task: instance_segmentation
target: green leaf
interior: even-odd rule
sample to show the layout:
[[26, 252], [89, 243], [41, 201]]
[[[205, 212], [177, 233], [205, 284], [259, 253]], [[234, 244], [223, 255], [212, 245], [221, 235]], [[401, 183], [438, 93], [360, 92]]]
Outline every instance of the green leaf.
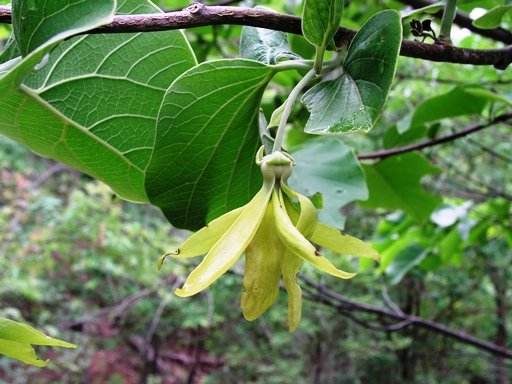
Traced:
[[423, 13], [435, 13], [439, 11], [444, 8], [445, 4], [444, 2], [437, 2], [420, 8], [416, 8], [409, 11], [405, 11], [401, 12], [401, 16], [403, 19]]
[[[195, 65], [195, 59], [182, 32], [178, 31], [116, 35], [89, 35], [76, 37], [61, 44], [53, 50], [46, 65], [26, 78], [18, 93], [13, 91], [22, 73], [40, 61], [41, 57], [32, 60], [32, 55], [41, 54], [41, 49], [32, 52], [15, 68], [0, 80], [0, 91], [6, 83], [9, 90], [0, 104], [0, 133], [25, 145], [40, 155], [51, 157], [107, 183], [117, 194], [126, 199], [139, 202], [147, 202], [147, 197], [144, 188], [144, 173], [152, 152], [156, 129], [156, 119], [161, 101], [168, 86], [183, 72]], [[135, 9], [147, 13], [159, 10], [145, 0], [124, 1], [120, 12], [126, 13]]]
[[80, 0], [13, 0], [12, 5], [13, 30], [22, 56], [25, 56], [51, 39], [60, 40], [78, 33], [83, 32], [112, 21], [116, 4], [115, 0], [90, 0], [86, 1]]
[[312, 196], [318, 193], [322, 193], [324, 209], [319, 212], [319, 221], [339, 229], [343, 229], [345, 219], [340, 213], [340, 208], [353, 201], [368, 199], [368, 191], [362, 169], [351, 148], [343, 143], [339, 138], [323, 137], [307, 142], [297, 150], [292, 151], [292, 155], [297, 164], [294, 168], [292, 175], [289, 180], [290, 187], [295, 190], [307, 196]]
[[389, 280], [389, 284], [393, 285], [399, 283], [408, 271], [422, 262], [431, 250], [423, 248], [420, 244], [413, 244], [407, 246], [397, 253], [397, 254], [386, 270], [386, 274]]
[[382, 140], [384, 149], [386, 149], [399, 147], [414, 143], [426, 137], [427, 133], [427, 127], [424, 125], [413, 130], [407, 130], [405, 133], [401, 134], [399, 132], [396, 124], [387, 129], [385, 134]]
[[302, 29], [304, 37], [313, 45], [317, 47], [323, 47], [324, 49], [334, 36], [339, 27], [343, 11], [344, 1], [342, 0], [305, 0], [304, 5], [302, 23]]
[[68, 348], [76, 348], [76, 345], [60, 340], [49, 337], [42, 333], [27, 325], [23, 324], [4, 318], [0, 318], [0, 353], [15, 359], [40, 367], [47, 365], [49, 361], [43, 361], [37, 358], [34, 349], [29, 345], [37, 345], [56, 346]]
[[485, 29], [491, 29], [498, 28], [502, 21], [503, 16], [508, 13], [511, 8], [512, 10], [512, 5], [497, 5], [486, 13], [473, 21], [473, 25], [478, 28]]
[[417, 153], [408, 153], [406, 154], [392, 157], [372, 165], [367, 165], [363, 164], [370, 196], [366, 202], [360, 202], [361, 206], [368, 208], [384, 208], [404, 211], [420, 222], [426, 221], [432, 212], [441, 201], [439, 197], [432, 195], [421, 188], [420, 184], [420, 180], [424, 175], [437, 173], [439, 169], [434, 167], [421, 155]]
[[302, 100], [311, 114], [305, 128], [306, 132], [316, 134], [335, 134], [362, 131], [367, 132], [382, 113], [395, 72], [398, 55], [402, 37], [402, 31], [400, 15], [395, 11], [390, 10], [377, 13], [367, 21], [353, 39], [343, 66], [344, 72], [338, 79], [323, 82], [315, 86], [303, 95]]
[[[243, 26], [240, 40], [240, 56], [243, 58], [258, 61], [264, 64], [271, 65], [278, 63], [278, 61], [285, 58], [292, 59], [301, 59], [301, 57], [291, 52], [286, 33], [267, 29]], [[273, 11], [265, 7], [255, 7], [258, 9], [263, 9], [269, 11]]]
[[168, 220], [176, 227], [197, 230], [210, 221], [228, 211], [247, 203], [261, 187], [262, 179], [260, 169], [255, 163], [255, 155], [261, 144], [259, 137], [259, 106], [263, 92], [273, 74], [272, 68], [255, 61], [238, 59], [234, 60], [222, 60], [203, 63], [180, 76], [167, 91], [158, 117], [155, 149], [146, 174], [146, 190], [151, 203], [161, 208]]
[[474, 91], [483, 89], [483, 87], [475, 84], [455, 87], [447, 93], [433, 97], [422, 102], [416, 109], [413, 114], [411, 119], [404, 124], [398, 124], [399, 132], [402, 134], [409, 129], [425, 123], [439, 120], [445, 118], [464, 115], [481, 114], [489, 99], [488, 94], [475, 94]]

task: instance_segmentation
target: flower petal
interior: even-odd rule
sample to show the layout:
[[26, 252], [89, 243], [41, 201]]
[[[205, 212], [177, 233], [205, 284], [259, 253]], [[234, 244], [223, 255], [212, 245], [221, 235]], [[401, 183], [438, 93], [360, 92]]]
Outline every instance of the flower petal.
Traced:
[[241, 305], [245, 319], [249, 321], [254, 320], [263, 314], [276, 300], [279, 290], [279, 284], [281, 273], [284, 253], [286, 249], [279, 237], [276, 230], [272, 204], [268, 204], [264, 217], [254, 237], [245, 252], [246, 258], [246, 262], [243, 283], [245, 290], [242, 294]]
[[[284, 285], [286, 289], [288, 297], [288, 308], [289, 330], [290, 334], [298, 326], [301, 318], [302, 298], [302, 291], [300, 286], [297, 282], [297, 276], [301, 269], [303, 261], [300, 257], [296, 255], [287, 248], [283, 262], [283, 267], [282, 272]], [[312, 204], [308, 198], [295, 192], [283, 184], [283, 198], [287, 213], [299, 232], [306, 238], [311, 236], [317, 224], [317, 213], [315, 208], [311, 209]], [[288, 196], [298, 198], [302, 209], [300, 214]]]
[[323, 248], [329, 249], [337, 253], [365, 257], [380, 261], [380, 254], [367, 244], [361, 240], [342, 233], [342, 232], [337, 229], [321, 223], [318, 223], [310, 240]]
[[177, 251], [167, 253], [160, 258], [158, 264], [158, 269], [160, 269], [165, 258], [169, 256], [176, 258], [188, 258], [198, 256], [207, 253], [231, 226], [244, 210], [246, 206], [244, 206], [228, 212], [216, 219], [212, 221], [207, 225], [192, 235], [180, 245]]
[[[281, 189], [279, 193], [274, 191], [273, 195], [279, 195], [279, 198], [272, 198], [276, 220], [276, 224], [279, 236], [288, 249], [298, 256], [310, 263], [319, 269], [334, 276], [346, 279], [350, 278], [356, 275], [355, 273], [350, 273], [342, 271], [336, 268], [324, 257], [318, 253], [314, 247], [299, 231], [292, 223], [287, 213], [285, 208]], [[315, 209], [311, 202], [311, 206], [306, 204], [300, 209], [305, 210]]]
[[206, 288], [214, 281], [223, 274], [234, 264], [241, 254], [246, 248], [253, 238], [266, 210], [267, 205], [273, 190], [274, 180], [266, 180], [263, 186], [255, 196], [245, 207], [240, 215], [234, 222], [228, 230], [210, 250], [203, 260], [189, 276], [181, 289], [176, 289], [175, 294], [181, 297], [191, 296]]

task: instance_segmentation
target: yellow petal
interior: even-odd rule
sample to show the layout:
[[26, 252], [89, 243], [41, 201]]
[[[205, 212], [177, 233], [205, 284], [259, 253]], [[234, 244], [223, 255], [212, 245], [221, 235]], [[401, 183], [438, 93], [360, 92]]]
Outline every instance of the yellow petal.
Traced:
[[175, 294], [181, 297], [191, 296], [206, 288], [214, 281], [228, 270], [236, 261], [252, 240], [266, 210], [274, 185], [274, 180], [266, 180], [262, 188], [255, 196], [245, 207], [242, 212], [227, 231], [211, 249], [203, 260], [189, 276], [181, 289], [176, 289]]
[[[324, 257], [318, 253], [314, 247], [296, 228], [291, 221], [284, 206], [284, 201], [282, 197], [282, 191], [279, 189], [279, 193], [275, 191], [272, 193], [279, 198], [273, 198], [274, 213], [276, 218], [276, 224], [279, 236], [287, 248], [291, 250], [295, 254], [319, 269], [334, 276], [346, 279], [350, 278], [356, 275], [355, 273], [350, 273], [342, 271], [336, 268]], [[311, 206], [305, 205], [301, 210], [310, 210]], [[313, 210], [316, 209], [311, 204]]]
[[[282, 272], [284, 285], [286, 289], [288, 297], [288, 310], [289, 332], [292, 332], [299, 324], [301, 316], [302, 300], [302, 291], [300, 286], [297, 282], [297, 276], [301, 269], [302, 265], [302, 259], [287, 249], [284, 259]], [[317, 213], [315, 208], [311, 209], [312, 204], [308, 198], [293, 191], [287, 187], [283, 187], [283, 191], [288, 194], [282, 196], [284, 201], [287, 213], [295, 216], [296, 228], [301, 234], [307, 238], [311, 236], [317, 224]], [[302, 209], [300, 215], [288, 196], [297, 197]]]
[[246, 262], [243, 283], [245, 290], [242, 295], [241, 306], [245, 318], [249, 321], [254, 320], [263, 314], [276, 300], [279, 290], [279, 284], [285, 248], [276, 231], [272, 204], [268, 204], [264, 217], [254, 237], [245, 252], [246, 258]]
[[188, 258], [198, 256], [207, 253], [230, 227], [240, 215], [246, 207], [244, 206], [228, 212], [227, 213], [212, 221], [207, 225], [192, 235], [180, 245], [177, 251], [167, 253], [160, 258], [158, 264], [158, 270], [162, 267], [163, 262], [166, 257], [169, 256], [176, 258]]
[[282, 273], [284, 285], [287, 292], [288, 300], [288, 312], [289, 332], [291, 332], [298, 326], [301, 317], [302, 299], [302, 291], [300, 286], [297, 282], [297, 276], [301, 269], [303, 263], [302, 259], [294, 254], [288, 249], [287, 249], [283, 258]]
[[329, 249], [337, 253], [365, 257], [380, 261], [380, 254], [361, 240], [351, 236], [344, 234], [339, 230], [324, 224], [318, 223], [311, 238], [312, 242], [324, 248]]

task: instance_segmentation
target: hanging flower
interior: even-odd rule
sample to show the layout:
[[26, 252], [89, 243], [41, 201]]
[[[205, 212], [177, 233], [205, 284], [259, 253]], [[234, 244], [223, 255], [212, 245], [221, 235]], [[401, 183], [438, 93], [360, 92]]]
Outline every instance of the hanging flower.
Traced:
[[[378, 253], [362, 241], [344, 234], [334, 228], [318, 222], [316, 209], [308, 198], [290, 189], [286, 182], [292, 172], [294, 161], [288, 154], [277, 151], [263, 158], [263, 146], [256, 156], [256, 163], [260, 165], [264, 180], [262, 188], [247, 205], [229, 212], [214, 220], [190, 237], [174, 252], [168, 253], [161, 257], [158, 265], [160, 269], [164, 260], [168, 255], [175, 258], [187, 258], [206, 254], [203, 260], [189, 276], [181, 289], [176, 289], [175, 294], [181, 297], [191, 296], [205, 289], [231, 267], [245, 250], [246, 262], [243, 283], [245, 290], [242, 295], [241, 304], [244, 316], [248, 320], [254, 320], [264, 313], [274, 302], [278, 294], [281, 275], [289, 298], [288, 311], [290, 333], [296, 328], [300, 320], [302, 292], [296, 277], [302, 266], [302, 262], [306, 261], [326, 273], [345, 279], [352, 278], [356, 274], [340, 270], [318, 252], [311, 242], [338, 253], [361, 256], [379, 260]], [[292, 199], [298, 199], [300, 210], [293, 204]]]

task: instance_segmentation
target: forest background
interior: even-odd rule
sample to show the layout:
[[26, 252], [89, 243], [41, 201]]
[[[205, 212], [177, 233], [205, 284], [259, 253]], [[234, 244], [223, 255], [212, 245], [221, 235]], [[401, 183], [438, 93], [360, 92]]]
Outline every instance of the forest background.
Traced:
[[[38, 355], [53, 360], [46, 368], [31, 367], [1, 356], [0, 381], [8, 383], [198, 383], [507, 383], [512, 380], [511, 301], [512, 225], [510, 219], [512, 195], [512, 149], [510, 123], [512, 116], [512, 76], [507, 64], [491, 56], [510, 57], [511, 23], [508, 1], [460, 1], [451, 36], [455, 47], [489, 51], [486, 65], [467, 64], [452, 52], [424, 49], [421, 55], [401, 55], [384, 112], [370, 133], [320, 137], [302, 133], [309, 114], [300, 102], [293, 108], [285, 145], [295, 158], [306, 164], [336, 164], [339, 179], [351, 164], [361, 164], [366, 177], [351, 173], [353, 187], [328, 197], [337, 201], [342, 214], [337, 220], [347, 233], [370, 242], [383, 256], [381, 265], [331, 254], [331, 260], [342, 269], [360, 271], [352, 280], [338, 280], [305, 266], [300, 277], [305, 299], [300, 328], [289, 334], [286, 322], [286, 299], [284, 292], [264, 316], [253, 322], [244, 321], [239, 306], [243, 261], [203, 293], [191, 299], [179, 299], [172, 294], [197, 262], [179, 259], [159, 272], [155, 266], [159, 256], [184, 240], [190, 232], [172, 228], [157, 207], [120, 200], [106, 185], [57, 161], [38, 156], [20, 144], [0, 135], [0, 316], [28, 324], [50, 335], [79, 345], [79, 349], [37, 348]], [[239, 56], [241, 25], [213, 25], [185, 30], [198, 62]], [[341, 27], [359, 30], [369, 17], [382, 10], [394, 9], [404, 13], [430, 4], [424, 1], [346, 1]], [[280, 72], [264, 93], [261, 106], [268, 121], [273, 110], [282, 104], [300, 77], [294, 72]], [[260, 4], [282, 13], [301, 16], [302, 4], [294, 0], [228, 2], [247, 8]], [[438, 32], [441, 21], [438, 13], [421, 13], [403, 17], [405, 40], [424, 39], [411, 33], [410, 19], [432, 20], [432, 30]], [[312, 60], [315, 51], [300, 35], [289, 34], [291, 51]], [[188, 2], [168, 0], [155, 3], [166, 11], [187, 8]], [[305, 173], [307, 181], [328, 191], [339, 186]], [[479, 20], [486, 29], [476, 29], [470, 22], [493, 8], [491, 22]], [[6, 43], [11, 25], [0, 23], [0, 38]], [[434, 41], [427, 36], [425, 43], [433, 46]]]

